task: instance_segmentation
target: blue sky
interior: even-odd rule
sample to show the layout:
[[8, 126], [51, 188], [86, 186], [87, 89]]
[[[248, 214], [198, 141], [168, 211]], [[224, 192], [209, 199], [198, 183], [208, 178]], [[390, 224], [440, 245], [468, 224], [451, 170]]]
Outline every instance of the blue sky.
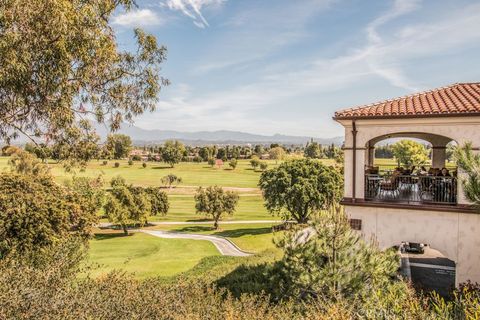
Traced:
[[173, 83], [161, 93], [157, 111], [138, 118], [135, 124], [143, 128], [188, 131], [209, 130], [235, 130], [263, 134], [282, 134], [330, 137], [343, 135], [342, 127], [331, 119], [335, 110], [377, 101], [458, 82], [480, 82], [480, 1], [444, 0], [423, 1], [419, 0], [344, 0], [138, 0], [138, 9], [128, 12], [116, 12], [113, 22], [121, 48], [130, 49], [134, 43], [132, 29], [138, 26], [157, 36], [158, 41], [168, 47], [168, 58], [163, 67], [163, 75]]

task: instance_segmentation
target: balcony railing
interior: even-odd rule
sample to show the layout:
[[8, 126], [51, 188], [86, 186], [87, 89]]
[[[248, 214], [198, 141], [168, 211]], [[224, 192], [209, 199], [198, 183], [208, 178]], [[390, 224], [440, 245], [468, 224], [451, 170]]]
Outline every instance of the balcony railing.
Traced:
[[457, 203], [457, 180], [455, 177], [443, 176], [416, 176], [412, 175], [384, 176], [370, 174], [366, 174], [365, 179], [365, 200], [385, 202], [395, 202], [417, 204], [440, 204], [453, 205]]

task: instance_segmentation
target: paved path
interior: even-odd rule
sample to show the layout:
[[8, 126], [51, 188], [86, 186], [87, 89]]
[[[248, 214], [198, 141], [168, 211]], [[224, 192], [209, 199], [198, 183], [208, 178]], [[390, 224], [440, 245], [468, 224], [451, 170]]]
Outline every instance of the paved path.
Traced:
[[227, 239], [222, 237], [209, 235], [191, 234], [176, 232], [172, 232], [152, 230], [138, 230], [142, 232], [149, 234], [153, 236], [164, 238], [176, 238], [196, 240], [204, 240], [212, 242], [216, 247], [222, 255], [231, 256], [249, 256], [252, 254], [243, 251], [239, 248], [232, 242]]
[[[150, 225], [206, 225], [213, 224], [213, 221], [157, 221], [147, 223]], [[227, 224], [266, 224], [271, 223], [273, 224], [285, 222], [281, 220], [239, 220], [237, 221], [220, 221], [218, 225]], [[99, 223], [99, 227], [104, 228], [112, 226], [114, 224], [105, 222], [103, 223]]]

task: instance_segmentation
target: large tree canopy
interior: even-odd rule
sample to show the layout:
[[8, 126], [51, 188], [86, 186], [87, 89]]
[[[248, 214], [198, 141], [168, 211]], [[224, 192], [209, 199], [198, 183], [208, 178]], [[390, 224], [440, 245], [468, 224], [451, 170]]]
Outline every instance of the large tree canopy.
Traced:
[[112, 130], [118, 129], [122, 122], [128, 121], [148, 110], [154, 110], [161, 87], [169, 82], [160, 76], [160, 65], [166, 57], [166, 48], [158, 45], [155, 37], [138, 29], [134, 31], [137, 47], [136, 52], [123, 52], [118, 49], [114, 32], [110, 24], [112, 13], [120, 7], [128, 11], [134, 4], [132, 0], [5, 0], [0, 3], [0, 137], [8, 141], [23, 134], [36, 141], [72, 141], [72, 134], [78, 140], [84, 131], [79, 125], [80, 119], [94, 119], [99, 122], [106, 122]]
[[307, 159], [287, 161], [276, 168], [263, 172], [260, 178], [259, 185], [263, 193], [265, 200], [265, 206], [270, 212], [282, 215], [286, 219], [294, 219], [301, 223], [307, 222], [311, 214], [326, 208], [340, 199], [342, 191], [342, 176], [335, 168], [325, 165], [318, 161]]
[[392, 145], [392, 151], [394, 156], [397, 160], [399, 165], [404, 165], [410, 167], [413, 165], [421, 165], [427, 163], [429, 159], [429, 153], [426, 147], [422, 144], [418, 142], [411, 140], [402, 140]]

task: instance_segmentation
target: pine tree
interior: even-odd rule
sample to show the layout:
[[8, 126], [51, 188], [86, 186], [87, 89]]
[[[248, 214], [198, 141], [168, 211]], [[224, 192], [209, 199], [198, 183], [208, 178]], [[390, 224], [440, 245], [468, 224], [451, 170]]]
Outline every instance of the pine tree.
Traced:
[[472, 143], [467, 143], [462, 147], [457, 147], [454, 152], [454, 156], [458, 166], [461, 170], [465, 172], [467, 176], [462, 182], [463, 187], [466, 198], [470, 201], [476, 206], [478, 211], [480, 212], [480, 154], [475, 154], [472, 149]]

